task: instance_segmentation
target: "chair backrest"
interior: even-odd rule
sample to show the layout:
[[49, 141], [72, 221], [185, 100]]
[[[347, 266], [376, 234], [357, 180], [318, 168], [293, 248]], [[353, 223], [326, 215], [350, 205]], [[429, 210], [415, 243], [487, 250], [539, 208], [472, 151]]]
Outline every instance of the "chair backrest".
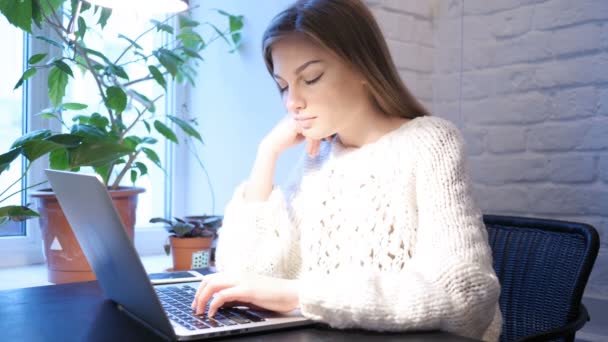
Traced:
[[[586, 224], [543, 219], [489, 215], [484, 215], [484, 222], [488, 230], [490, 243], [493, 253], [493, 265], [501, 284], [500, 306], [503, 317], [503, 329], [500, 341], [516, 341], [526, 336], [561, 327], [575, 319], [578, 314], [584, 289], [599, 249], [599, 238], [596, 230], [591, 226]], [[573, 334], [567, 339], [573, 339]]]

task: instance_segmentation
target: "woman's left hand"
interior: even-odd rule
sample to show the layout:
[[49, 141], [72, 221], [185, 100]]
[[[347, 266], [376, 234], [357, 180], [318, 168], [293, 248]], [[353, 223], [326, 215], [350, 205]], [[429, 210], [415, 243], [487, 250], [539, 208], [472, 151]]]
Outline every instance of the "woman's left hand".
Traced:
[[213, 297], [212, 301], [209, 305], [208, 316], [212, 317], [222, 305], [235, 302], [238, 303], [249, 304], [253, 306], [273, 311], [282, 312], [287, 312], [295, 309], [299, 307], [298, 285], [298, 280], [281, 279], [249, 273], [234, 274], [228, 273], [216, 273], [206, 275], [200, 285], [196, 293], [195, 298], [192, 304], [192, 309], [195, 310], [197, 315], [204, 313], [206, 304]]

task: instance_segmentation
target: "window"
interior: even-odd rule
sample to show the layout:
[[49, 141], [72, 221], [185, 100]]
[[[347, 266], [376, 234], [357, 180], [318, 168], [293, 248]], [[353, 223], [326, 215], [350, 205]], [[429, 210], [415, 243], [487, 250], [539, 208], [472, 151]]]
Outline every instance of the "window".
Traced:
[[[114, 11], [103, 31], [89, 29], [85, 39], [89, 48], [99, 51], [111, 60], [115, 62], [129, 44], [127, 40], [119, 38], [119, 35], [123, 35], [133, 40], [152, 26], [148, 17], [143, 17], [128, 11]], [[148, 175], [139, 178], [136, 185], [145, 188], [146, 192], [139, 194], [136, 225], [139, 227], [148, 225], [149, 219], [156, 216], [165, 216], [165, 195], [170, 193], [169, 188], [165, 181], [165, 175], [162, 170], [148, 162]], [[89, 74], [85, 77], [75, 69], [73, 78], [67, 91], [63, 102], [74, 102], [83, 103], [89, 105], [88, 112], [97, 111], [103, 114], [106, 110], [103, 104], [99, 102], [100, 98], [95, 82]], [[124, 67], [126, 72], [131, 76], [141, 74], [146, 76], [148, 72], [146, 64], [138, 63], [126, 63], [132, 60], [137, 60], [143, 57], [134, 54], [132, 48], [120, 60], [118, 64]], [[162, 44], [162, 34], [154, 32], [146, 35], [136, 42], [142, 47], [141, 53], [149, 52]], [[153, 99], [163, 94], [152, 82], [139, 83], [137, 91]], [[161, 159], [161, 165], [168, 168], [164, 139], [160, 139], [154, 148]], [[93, 11], [89, 10], [81, 14], [88, 24], [96, 22], [97, 18], [93, 18]], [[163, 113], [167, 105], [164, 97], [155, 103], [159, 113]], [[130, 118], [136, 117], [137, 113], [133, 110], [128, 110], [123, 113], [124, 120], [128, 123]], [[134, 133], [143, 135], [147, 134], [144, 126], [141, 122], [139, 127], [134, 127]], [[77, 112], [67, 112], [62, 118], [70, 123], [72, 117], [78, 114]], [[133, 186], [128, 176], [124, 178], [121, 186]]]
[[[13, 90], [15, 84], [23, 72], [24, 48], [24, 35], [22, 31], [9, 24], [5, 17], [0, 15], [0, 39], [4, 46], [12, 47], [0, 54], [0, 74], [3, 80], [0, 84], [0, 111], [2, 119], [0, 126], [0, 154], [8, 151], [12, 142], [22, 135], [24, 126], [23, 93], [23, 87]], [[0, 193], [7, 191], [0, 196], [0, 200], [5, 198], [10, 194], [20, 189], [23, 184], [14, 184], [9, 190], [8, 187], [20, 178], [22, 171], [20, 160], [15, 160], [8, 171], [3, 172], [0, 178]], [[25, 234], [25, 225], [21, 223], [10, 222], [0, 227], [0, 236], [17, 236]], [[0, 205], [22, 205], [23, 196], [19, 193], [4, 201]]]
[[[47, 93], [46, 79], [38, 74], [29, 80], [27, 86], [13, 91], [13, 87], [22, 74], [24, 62], [27, 58], [29, 50], [39, 53], [47, 52], [50, 57], [58, 52], [46, 43], [37, 39], [24, 39], [24, 33], [10, 24], [0, 15], [0, 38], [4, 45], [12, 47], [0, 56], [0, 73], [3, 77], [0, 83], [0, 137], [0, 151], [6, 152], [13, 141], [24, 133], [24, 126], [31, 130], [47, 128], [58, 132], [61, 128], [59, 123], [37, 117], [35, 114], [50, 106]], [[168, 184], [171, 177], [171, 162], [170, 149], [166, 149], [163, 143], [165, 139], [159, 139], [159, 143], [155, 147], [167, 174], [153, 165], [148, 166], [149, 175], [139, 178], [136, 185], [145, 188], [146, 192], [140, 195], [137, 214], [137, 228], [148, 226], [149, 217], [166, 215], [171, 202], [171, 188]], [[44, 262], [43, 247], [37, 220], [33, 219], [24, 224], [13, 224], [0, 228], [0, 267], [17, 266]], [[133, 39], [152, 26], [148, 18], [135, 16], [131, 13], [120, 13], [115, 10], [103, 32], [87, 32], [90, 47], [103, 53], [110, 58], [116, 59], [128, 42], [117, 37], [119, 33]], [[73, 71], [75, 78], [70, 82], [71, 87], [66, 90], [65, 102], [78, 102], [88, 104], [89, 108], [103, 110], [96, 92], [97, 87], [91, 84], [92, 80], [83, 76], [75, 67]], [[136, 230], [136, 246], [142, 254], [162, 253], [162, 242], [166, 237], [166, 233], [162, 227], [147, 228]], [[10, 170], [3, 173], [0, 179], [0, 192], [21, 175], [21, 165], [15, 160]], [[148, 36], [138, 42], [143, 48], [149, 50], [163, 42], [164, 37], [157, 33]], [[32, 185], [44, 178], [43, 171], [46, 164], [36, 161], [30, 173]], [[167, 112], [164, 108], [177, 106], [170, 93], [169, 98], [156, 102], [159, 114]], [[2, 204], [20, 204], [27, 200], [25, 196], [16, 195]], [[150, 97], [158, 96], [145, 87], [153, 86], [144, 82], [138, 91]], [[138, 71], [132, 69], [140, 66], [133, 64], [125, 67], [129, 73]], [[47, 35], [50, 29], [44, 27], [41, 35]], [[122, 185], [132, 186], [131, 182], [127, 179]], [[72, 120], [66, 115], [63, 120]]]

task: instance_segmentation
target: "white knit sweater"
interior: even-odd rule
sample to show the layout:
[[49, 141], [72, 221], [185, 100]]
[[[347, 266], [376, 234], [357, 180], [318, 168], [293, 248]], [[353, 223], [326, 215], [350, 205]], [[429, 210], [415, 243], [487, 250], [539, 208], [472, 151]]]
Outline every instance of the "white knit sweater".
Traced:
[[217, 248], [217, 266], [220, 271], [243, 271], [283, 278], [300, 279], [300, 304], [303, 315], [338, 328], [360, 328], [384, 331], [425, 330], [438, 329], [495, 342], [500, 334], [501, 318], [498, 303], [500, 287], [492, 266], [492, 257], [480, 212], [472, 200], [464, 163], [463, 141], [456, 127], [447, 121], [436, 117], [420, 117], [408, 122], [374, 142], [358, 148], [346, 148], [336, 139], [321, 146], [319, 155], [313, 158], [305, 157], [295, 181], [284, 192], [276, 186], [266, 202], [248, 203], [243, 200], [244, 182], [236, 191], [226, 210]]

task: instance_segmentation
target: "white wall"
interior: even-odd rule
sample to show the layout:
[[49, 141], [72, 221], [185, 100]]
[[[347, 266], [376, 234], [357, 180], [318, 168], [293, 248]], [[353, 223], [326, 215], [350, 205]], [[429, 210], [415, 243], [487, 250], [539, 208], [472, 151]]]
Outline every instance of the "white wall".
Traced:
[[[240, 14], [245, 16], [244, 26], [243, 44], [238, 53], [229, 54], [227, 45], [221, 41], [214, 42], [203, 54], [205, 61], [201, 65], [196, 87], [191, 93], [190, 112], [199, 119], [202, 135], [206, 145], [200, 152], [203, 161], [209, 172], [216, 195], [216, 213], [222, 213], [236, 186], [248, 176], [259, 142], [264, 136], [286, 113], [274, 82], [266, 70], [261, 54], [261, 37], [271, 18], [291, 2], [287, 0], [265, 0], [262, 7], [258, 1], [232, 1], [206, 0], [192, 2], [202, 6], [196, 13], [196, 19], [202, 22], [210, 20], [219, 26], [224, 24], [222, 17], [206, 9], [219, 8], [233, 14]], [[176, 208], [176, 213], [195, 214], [211, 212], [210, 198], [206, 181], [199, 166], [190, 160], [187, 178], [191, 185], [184, 208]], [[284, 181], [299, 155], [297, 149], [293, 149], [281, 158], [277, 167], [277, 183]]]

